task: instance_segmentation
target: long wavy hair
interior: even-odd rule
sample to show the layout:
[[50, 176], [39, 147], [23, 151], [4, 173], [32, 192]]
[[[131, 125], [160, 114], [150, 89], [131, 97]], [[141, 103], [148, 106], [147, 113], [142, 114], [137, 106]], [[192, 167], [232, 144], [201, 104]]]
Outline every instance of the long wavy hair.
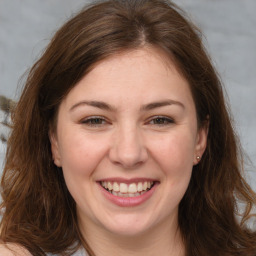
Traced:
[[[256, 256], [256, 232], [249, 229], [245, 222], [250, 218], [252, 208], [256, 203], [256, 196], [243, 177], [243, 161], [239, 143], [235, 134], [224, 98], [221, 82], [203, 46], [201, 33], [178, 7], [169, 1], [159, 0], [111, 0], [89, 5], [60, 28], [41, 57], [32, 68], [29, 74], [22, 94], [13, 114], [13, 129], [8, 142], [5, 165], [1, 183], [2, 207], [3, 214], [1, 222], [0, 239], [5, 243], [15, 243], [27, 248], [32, 255], [43, 256], [47, 253], [54, 253], [62, 255], [69, 255], [83, 245], [90, 255], [94, 255], [81, 233], [77, 222], [76, 205], [67, 188], [61, 170], [54, 165], [48, 133], [50, 128], [55, 125], [58, 108], [62, 100], [77, 83], [100, 61], [121, 52], [141, 48], [147, 46], [159, 48], [174, 62], [180, 72], [188, 80], [195, 103], [199, 127], [208, 123], [208, 141], [206, 150], [200, 163], [193, 167], [192, 176], [189, 186], [179, 206], [179, 225], [186, 249], [186, 256], [225, 255], [225, 256]], [[244, 207], [238, 207], [238, 202], [242, 202]]]

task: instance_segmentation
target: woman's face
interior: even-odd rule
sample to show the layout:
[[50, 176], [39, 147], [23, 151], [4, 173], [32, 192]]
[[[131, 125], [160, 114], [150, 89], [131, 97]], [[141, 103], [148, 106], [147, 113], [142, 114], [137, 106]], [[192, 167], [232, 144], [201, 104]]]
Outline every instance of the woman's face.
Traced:
[[195, 106], [188, 83], [177, 71], [173, 63], [166, 59], [162, 52], [152, 49], [142, 49], [117, 55], [101, 62], [74, 87], [62, 102], [59, 109], [56, 134], [51, 134], [52, 150], [55, 164], [62, 167], [66, 184], [77, 205], [78, 216], [81, 227], [88, 227], [121, 235], [130, 235], [141, 234], [162, 225], [173, 227], [177, 225], [178, 206], [189, 184], [193, 166], [198, 162], [196, 156], [201, 156], [205, 148], [207, 133], [205, 129], [198, 130]]

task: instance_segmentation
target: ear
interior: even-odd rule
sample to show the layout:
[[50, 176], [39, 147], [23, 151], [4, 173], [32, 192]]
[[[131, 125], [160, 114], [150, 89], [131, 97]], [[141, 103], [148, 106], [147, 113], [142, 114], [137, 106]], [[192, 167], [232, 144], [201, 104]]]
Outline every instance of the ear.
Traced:
[[59, 147], [56, 133], [52, 131], [49, 131], [49, 137], [51, 145], [51, 147], [52, 157], [54, 162], [57, 167], [61, 167], [62, 166], [61, 163], [61, 159], [59, 151]]
[[207, 120], [205, 124], [198, 130], [197, 135], [195, 149], [193, 164], [195, 165], [199, 163], [202, 157], [207, 145], [207, 139], [208, 133], [209, 121]]

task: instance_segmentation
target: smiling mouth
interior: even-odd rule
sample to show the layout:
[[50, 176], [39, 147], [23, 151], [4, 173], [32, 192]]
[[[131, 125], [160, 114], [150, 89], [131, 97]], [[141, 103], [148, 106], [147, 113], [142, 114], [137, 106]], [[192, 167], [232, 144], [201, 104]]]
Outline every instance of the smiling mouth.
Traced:
[[135, 197], [143, 195], [145, 193], [151, 189], [155, 184], [155, 182], [149, 181], [140, 182], [136, 183], [130, 183], [130, 184], [114, 182], [106, 181], [101, 181], [100, 184], [104, 189], [115, 196], [124, 197]]

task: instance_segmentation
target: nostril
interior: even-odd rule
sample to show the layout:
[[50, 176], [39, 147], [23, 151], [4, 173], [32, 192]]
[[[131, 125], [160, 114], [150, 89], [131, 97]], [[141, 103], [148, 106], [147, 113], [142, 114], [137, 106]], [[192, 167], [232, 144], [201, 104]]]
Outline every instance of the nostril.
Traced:
[[127, 149], [127, 148], [122, 150], [122, 149], [115, 148], [114, 150], [113, 148], [109, 154], [109, 157], [112, 163], [116, 165], [120, 165], [124, 168], [132, 168], [137, 167], [141, 165], [147, 160], [148, 156], [148, 155], [145, 149], [144, 148], [136, 149], [132, 151], [131, 149]]
[[120, 124], [119, 128], [118, 128], [113, 136], [113, 140], [111, 141], [111, 145], [109, 153], [109, 157], [112, 163], [120, 165], [124, 168], [128, 169], [129, 168], [134, 168], [144, 163], [148, 159], [148, 154], [146, 148], [144, 144], [143, 138], [140, 133], [141, 131], [137, 126], [137, 124], [126, 120], [125, 123]]

